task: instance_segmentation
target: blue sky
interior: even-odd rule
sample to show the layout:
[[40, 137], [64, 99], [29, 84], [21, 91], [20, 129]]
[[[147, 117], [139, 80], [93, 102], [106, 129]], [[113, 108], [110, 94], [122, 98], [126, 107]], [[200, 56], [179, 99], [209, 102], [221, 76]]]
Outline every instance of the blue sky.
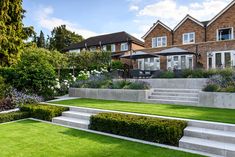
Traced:
[[77, 33], [82, 35], [86, 38], [97, 35], [121, 31], [125, 31], [139, 38], [141, 38], [152, 25], [155, 21], [160, 20], [173, 29], [187, 13], [200, 20], [209, 20], [233, 0], [23, 0], [23, 7], [27, 12], [23, 23], [27, 26], [33, 26], [38, 33], [41, 29], [46, 34], [50, 34], [50, 32], [53, 28], [62, 24], [66, 24], [69, 29]]

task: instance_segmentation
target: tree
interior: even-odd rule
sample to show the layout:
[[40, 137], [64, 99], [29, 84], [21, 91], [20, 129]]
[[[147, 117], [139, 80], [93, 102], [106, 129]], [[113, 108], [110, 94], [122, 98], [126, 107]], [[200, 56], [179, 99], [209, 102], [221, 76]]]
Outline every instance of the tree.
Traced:
[[16, 63], [19, 59], [24, 46], [24, 44], [23, 40], [27, 39], [32, 33], [33, 28], [31, 27], [26, 27], [25, 29], [22, 21], [24, 17], [25, 12], [22, 7], [22, 0], [1, 0], [0, 3], [0, 66], [8, 66]]
[[45, 48], [46, 47], [45, 44], [46, 46], [44, 34], [41, 30], [40, 32], [40, 36], [36, 38], [37, 47], [40, 48]]
[[67, 30], [66, 25], [62, 25], [58, 27], [56, 27], [54, 28], [51, 33], [50, 44], [50, 49], [52, 49], [57, 50], [61, 52], [65, 47], [69, 46], [74, 43], [81, 42], [83, 39], [84, 38], [80, 35], [76, 34], [76, 33], [69, 30]]

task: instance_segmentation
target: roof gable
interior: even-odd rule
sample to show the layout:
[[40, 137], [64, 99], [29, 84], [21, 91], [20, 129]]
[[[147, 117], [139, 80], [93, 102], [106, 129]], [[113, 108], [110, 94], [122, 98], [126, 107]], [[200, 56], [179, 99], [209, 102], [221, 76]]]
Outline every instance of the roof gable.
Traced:
[[167, 29], [167, 30], [171, 32], [173, 30], [166, 25], [160, 21], [158, 20], [149, 30], [142, 38], [145, 39], [158, 25], [160, 25]]
[[235, 5], [235, 0], [232, 1], [232, 2], [219, 13], [213, 18], [212, 19], [207, 25], [208, 27], [210, 25], [215, 21], [221, 16], [229, 9], [234, 5]]
[[175, 27], [173, 31], [176, 31], [181, 25], [185, 23], [188, 19], [194, 22], [202, 27], [205, 27], [204, 24], [196, 19], [189, 15], [185, 15], [187, 16]]

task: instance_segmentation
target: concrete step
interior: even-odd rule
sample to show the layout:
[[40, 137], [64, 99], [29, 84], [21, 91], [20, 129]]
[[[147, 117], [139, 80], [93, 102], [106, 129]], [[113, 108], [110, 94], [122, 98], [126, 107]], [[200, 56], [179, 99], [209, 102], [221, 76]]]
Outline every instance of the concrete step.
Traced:
[[52, 119], [52, 122], [55, 123], [63, 125], [75, 127], [84, 129], [88, 129], [89, 124], [89, 120], [83, 120], [75, 118], [60, 116], [62, 117], [57, 117]]
[[169, 100], [184, 101], [199, 101], [199, 98], [197, 97], [193, 97], [183, 96], [185, 97], [181, 96], [164, 96], [160, 95], [156, 96], [151, 95], [150, 97], [149, 95], [149, 99], [156, 99]]
[[149, 99], [146, 101], [150, 103], [165, 104], [169, 104], [184, 105], [190, 105], [188, 106], [192, 105], [190, 106], [197, 105], [198, 105], [198, 101], [193, 101], [179, 100], [173, 100], [159, 99]]
[[62, 115], [62, 116], [67, 117], [81, 119], [86, 120], [90, 120], [90, 117], [95, 114], [81, 112], [69, 111], [65, 111], [67, 112], [63, 112]]
[[157, 88], [153, 89], [153, 92], [170, 92], [185, 93], [198, 93], [201, 91], [198, 89], [175, 89], [161, 88]]
[[223, 131], [219, 130], [215, 130], [203, 128], [193, 127], [187, 127], [184, 131], [184, 136], [199, 138], [204, 139], [216, 141], [221, 142], [235, 144], [235, 132]]
[[231, 132], [235, 132], [235, 125], [233, 124], [220, 123], [214, 122], [198, 121], [189, 121], [188, 124], [188, 126], [196, 127], [201, 128], [216, 130], [227, 131]]
[[208, 153], [212, 154], [219, 155], [226, 157], [235, 157], [235, 144], [231, 144], [220, 142], [209, 140], [197, 138], [184, 136], [180, 141], [179, 143], [179, 147], [182, 148], [199, 151]]
[[90, 109], [86, 108], [74, 107], [70, 107], [70, 111], [79, 112], [93, 114], [97, 114], [103, 112], [97, 109]]
[[160, 96], [161, 95], [167, 96], [165, 95], [170, 96], [182, 96], [189, 97], [187, 96], [192, 97], [197, 97], [200, 95], [197, 93], [186, 93], [172, 92], [153, 92], [152, 95], [155, 95], [153, 96], [158, 95]]

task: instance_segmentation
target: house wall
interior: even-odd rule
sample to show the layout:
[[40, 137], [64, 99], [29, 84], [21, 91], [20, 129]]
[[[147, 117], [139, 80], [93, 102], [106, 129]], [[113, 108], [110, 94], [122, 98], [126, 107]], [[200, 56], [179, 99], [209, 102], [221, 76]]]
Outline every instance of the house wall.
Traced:
[[174, 31], [174, 45], [178, 45], [183, 44], [183, 34], [186, 33], [195, 32], [195, 43], [204, 42], [205, 42], [205, 28], [196, 23], [190, 19], [187, 19], [178, 29]]
[[167, 46], [171, 46], [172, 44], [172, 32], [167, 29], [161, 25], [159, 23], [148, 35], [145, 39], [145, 48], [152, 48], [152, 38], [164, 36], [167, 36]]
[[141, 46], [134, 43], [131, 43], [132, 50], [135, 50], [144, 49], [144, 46]]
[[234, 33], [235, 35], [235, 5], [234, 5], [229, 9], [210, 25], [207, 28], [207, 41], [216, 41], [217, 39], [217, 29], [222, 28], [233, 27]]

